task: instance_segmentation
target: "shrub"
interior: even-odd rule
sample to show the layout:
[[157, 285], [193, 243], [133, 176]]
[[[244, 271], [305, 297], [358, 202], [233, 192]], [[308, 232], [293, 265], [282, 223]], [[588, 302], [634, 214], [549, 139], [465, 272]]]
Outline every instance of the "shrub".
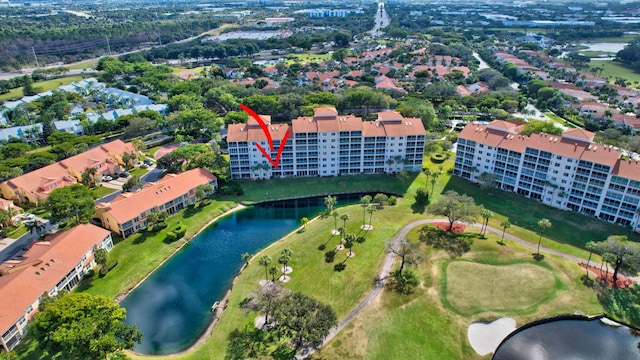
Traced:
[[430, 158], [433, 163], [441, 163], [445, 161], [446, 159], [446, 155], [442, 153], [433, 153]]
[[418, 205], [425, 205], [428, 203], [429, 199], [429, 193], [423, 188], [419, 188], [416, 192], [415, 199], [415, 203]]
[[187, 229], [186, 227], [181, 224], [178, 224], [178, 226], [176, 226], [172, 232], [176, 235], [176, 239], [182, 238], [186, 233]]
[[173, 232], [172, 231], [168, 231], [166, 234], [166, 239], [170, 242], [172, 242], [178, 239], [177, 235]]
[[392, 206], [397, 204], [397, 197], [395, 196], [390, 196], [389, 199], [389, 205], [391, 205]]

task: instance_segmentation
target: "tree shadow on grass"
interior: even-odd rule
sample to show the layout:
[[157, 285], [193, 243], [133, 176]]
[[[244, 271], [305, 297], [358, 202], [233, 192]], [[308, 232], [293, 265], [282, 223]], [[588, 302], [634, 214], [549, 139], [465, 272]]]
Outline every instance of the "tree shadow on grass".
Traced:
[[91, 288], [92, 288], [94, 279], [95, 279], [95, 274], [92, 270], [91, 272], [84, 276], [84, 278], [80, 281], [75, 289], [75, 291], [81, 292], [86, 291]]
[[154, 234], [146, 231], [143, 231], [139, 233], [140, 235], [134, 239], [132, 243], [135, 244], [135, 245], [144, 243], [150, 236]]
[[426, 205], [422, 204], [414, 203], [411, 206], [412, 212], [415, 214], [422, 214], [424, 213], [426, 209]]
[[459, 257], [470, 250], [474, 240], [481, 235], [476, 233], [465, 232], [458, 234], [452, 233], [441, 229], [431, 224], [421, 227], [419, 240], [438, 249], [445, 250], [451, 258]]

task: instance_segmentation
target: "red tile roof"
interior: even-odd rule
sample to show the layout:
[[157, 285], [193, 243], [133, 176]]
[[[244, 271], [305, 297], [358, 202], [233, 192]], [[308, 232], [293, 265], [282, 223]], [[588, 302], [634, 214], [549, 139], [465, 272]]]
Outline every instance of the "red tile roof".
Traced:
[[96, 209], [105, 209], [121, 224], [133, 219], [139, 216], [144, 212], [164, 204], [185, 194], [200, 185], [206, 184], [216, 180], [216, 176], [212, 174], [206, 169], [197, 168], [178, 174], [169, 174], [156, 183], [151, 182], [146, 184], [144, 188], [132, 193], [125, 192], [111, 201], [106, 203], [97, 203]]
[[[120, 140], [116, 140], [109, 143], [98, 146], [85, 152], [33, 171], [7, 181], [7, 184], [13, 188], [21, 188], [36, 195], [42, 199], [45, 199], [53, 189], [75, 184], [77, 180], [68, 169], [72, 169], [80, 173], [91, 167], [102, 165], [101, 169], [112, 168], [117, 165], [116, 161], [110, 156], [110, 153], [120, 156], [125, 153], [132, 153], [134, 149], [131, 143], [125, 143]], [[56, 185], [49, 189], [48, 186]]]
[[44, 242], [35, 242], [24, 255], [22, 261], [9, 260], [0, 265], [0, 270], [6, 273], [0, 277], [0, 326], [0, 331], [3, 332], [13, 325], [24, 315], [28, 307], [32, 304], [42, 295], [50, 290], [82, 261], [81, 257], [93, 247], [97, 245], [109, 235], [109, 231], [90, 224], [81, 224], [69, 230], [48, 238]]

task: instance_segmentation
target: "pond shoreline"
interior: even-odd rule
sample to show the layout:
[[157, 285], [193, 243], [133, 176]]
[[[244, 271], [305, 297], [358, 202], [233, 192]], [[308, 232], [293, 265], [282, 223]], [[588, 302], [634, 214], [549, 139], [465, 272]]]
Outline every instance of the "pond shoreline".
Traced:
[[147, 274], [131, 288], [117, 295], [114, 299], [116, 303], [119, 303], [138, 287], [170, 259], [187, 245], [194, 238], [212, 224], [216, 222], [221, 218], [242, 209], [246, 208], [246, 206], [242, 204], [237, 204], [237, 205], [215, 217], [210, 220], [202, 227], [188, 239], [184, 240], [182, 245], [177, 248], [170, 254], [164, 259], [151, 271]]

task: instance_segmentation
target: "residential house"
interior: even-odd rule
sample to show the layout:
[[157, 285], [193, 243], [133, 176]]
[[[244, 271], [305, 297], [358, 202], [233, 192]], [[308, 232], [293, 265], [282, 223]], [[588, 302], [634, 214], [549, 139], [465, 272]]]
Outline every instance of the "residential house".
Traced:
[[567, 129], [562, 135], [534, 134], [530, 136], [520, 135], [521, 125], [499, 120], [486, 124], [468, 123], [458, 137], [458, 144], [453, 174], [480, 183], [479, 174], [488, 173], [496, 176], [496, 186], [504, 190], [514, 192], [557, 208], [572, 210], [625, 226], [630, 226], [636, 231], [640, 230], [638, 207], [640, 203], [640, 166], [636, 160], [622, 159], [621, 152], [611, 146], [594, 143], [594, 133], [581, 129]]
[[274, 177], [315, 176], [335, 176], [339, 174], [384, 173], [396, 173], [404, 170], [413, 171], [421, 171], [425, 137], [425, 129], [420, 119], [403, 117], [398, 113], [391, 111], [379, 112], [377, 121], [365, 121], [352, 115], [339, 115], [334, 107], [321, 107], [314, 109], [314, 116], [294, 119], [291, 126], [284, 124], [270, 124], [267, 117], [262, 116], [274, 145], [270, 155], [272, 159], [276, 158], [281, 141], [287, 133], [291, 134], [283, 147], [278, 168], [271, 167], [267, 160], [257, 148], [258, 143], [264, 150], [269, 148], [267, 136], [257, 121], [251, 119], [245, 124], [229, 124], [227, 140], [229, 148], [232, 177], [259, 179]]
[[100, 145], [85, 152], [6, 181], [0, 184], [0, 190], [4, 198], [22, 203], [37, 204], [47, 198], [52, 190], [78, 183], [82, 180], [82, 173], [91, 167], [97, 170], [96, 176], [115, 175], [123, 171], [123, 155], [135, 153], [133, 146], [129, 143], [125, 143], [120, 140], [116, 140], [109, 143]]
[[70, 291], [80, 282], [87, 272], [95, 267], [94, 255], [95, 249], [105, 249], [109, 252], [113, 246], [111, 235], [109, 231], [90, 224], [81, 224], [71, 229], [48, 238], [43, 241], [33, 243], [28, 250], [21, 255], [0, 264], [0, 315], [0, 347], [7, 351], [11, 351], [21, 340], [27, 332], [27, 326], [32, 317], [37, 313], [40, 302], [46, 297], [54, 296], [63, 290]]
[[110, 202], [98, 203], [96, 207], [96, 213], [94, 217], [100, 220], [103, 227], [119, 234], [124, 237], [128, 236], [147, 226], [146, 220], [151, 211], [166, 212], [171, 215], [196, 202], [196, 191], [198, 186], [211, 183], [217, 191], [217, 177], [205, 169], [197, 168], [178, 174], [169, 174], [157, 182], [149, 182], [140, 190], [133, 192], [124, 192]]

